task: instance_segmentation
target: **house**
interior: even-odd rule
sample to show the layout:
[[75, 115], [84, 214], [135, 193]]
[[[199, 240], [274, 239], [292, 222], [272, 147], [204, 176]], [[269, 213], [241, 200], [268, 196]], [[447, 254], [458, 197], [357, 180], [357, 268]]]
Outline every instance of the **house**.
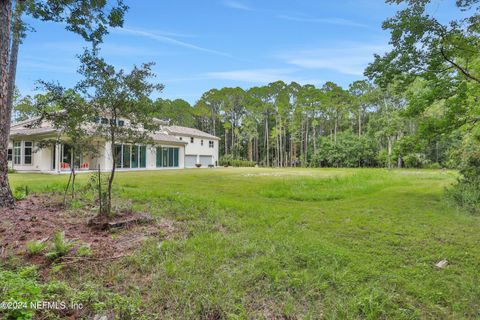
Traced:
[[[46, 121], [32, 126], [39, 119], [32, 119], [13, 124], [11, 128], [8, 153], [9, 168], [19, 171], [28, 172], [59, 173], [71, 171], [72, 167], [79, 171], [95, 170], [99, 168], [103, 171], [110, 171], [114, 164], [119, 171], [142, 170], [154, 170], [182, 168], [209, 167], [218, 165], [219, 138], [215, 136], [193, 128], [169, 125], [168, 121], [153, 119], [160, 122], [160, 130], [150, 135], [153, 143], [148, 145], [119, 143], [115, 147], [115, 161], [112, 155], [111, 143], [101, 139], [92, 139], [92, 144], [96, 145], [97, 155], [76, 155], [68, 144], [54, 143], [50, 146], [44, 146], [46, 141], [55, 141], [61, 133]], [[106, 118], [101, 118], [96, 122], [100, 125], [109, 123], [110, 119]], [[118, 126], [128, 125], [128, 121], [118, 120]]]

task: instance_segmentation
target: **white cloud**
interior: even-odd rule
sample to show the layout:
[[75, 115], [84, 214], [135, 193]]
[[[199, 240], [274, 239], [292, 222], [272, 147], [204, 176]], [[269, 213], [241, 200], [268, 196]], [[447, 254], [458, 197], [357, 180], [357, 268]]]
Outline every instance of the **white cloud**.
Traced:
[[320, 69], [329, 70], [348, 75], [362, 76], [365, 69], [369, 63], [373, 61], [373, 53], [382, 53], [388, 50], [388, 46], [380, 45], [349, 44], [351, 45], [338, 46], [335, 48], [328, 47], [309, 50], [298, 51], [280, 55], [279, 57], [289, 64], [305, 69]]
[[369, 28], [369, 26], [365, 24], [359, 23], [351, 20], [340, 18], [318, 18], [302, 17], [286, 15], [278, 15], [277, 18], [285, 20], [300, 22], [316, 23], [325, 24], [337, 25], [346, 26], [366, 28]]
[[222, 2], [224, 3], [223, 4], [228, 7], [239, 10], [249, 11], [253, 11], [254, 10], [250, 7], [240, 2], [233, 0], [226, 0]]
[[223, 52], [206, 48], [189, 43], [172, 38], [172, 37], [162, 33], [156, 32], [147, 31], [139, 29], [131, 28], [123, 28], [121, 29], [114, 29], [114, 32], [116, 32], [136, 36], [147, 38], [159, 42], [174, 45], [182, 47], [189, 49], [208, 53], [218, 55], [229, 57], [233, 57], [230, 54]]

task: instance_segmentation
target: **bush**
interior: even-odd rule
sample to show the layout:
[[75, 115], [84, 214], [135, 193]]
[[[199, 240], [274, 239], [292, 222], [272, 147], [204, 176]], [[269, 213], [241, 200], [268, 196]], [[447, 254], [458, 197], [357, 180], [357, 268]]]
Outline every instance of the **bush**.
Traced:
[[23, 200], [27, 198], [30, 192], [29, 189], [29, 187], [25, 185], [26, 186], [20, 186], [16, 187], [14, 191], [13, 190], [13, 195], [16, 200]]
[[467, 179], [463, 178], [459, 180], [457, 184], [451, 188], [447, 190], [446, 194], [449, 199], [462, 208], [473, 214], [480, 214], [480, 176], [475, 179]]
[[[0, 270], [0, 291], [2, 294], [0, 303], [15, 303], [18, 305], [5, 308], [0, 308], [0, 314], [3, 313], [4, 319], [16, 319], [23, 320], [32, 318], [34, 314], [34, 310], [30, 309], [30, 303], [42, 300], [41, 286], [37, 282], [37, 271], [35, 267], [25, 267], [15, 271], [10, 271]], [[25, 304], [28, 308], [24, 308]]]
[[411, 153], [403, 157], [403, 160], [405, 167], [410, 168], [420, 168], [425, 166], [429, 164], [429, 162], [424, 153]]
[[70, 250], [73, 246], [74, 243], [65, 239], [65, 233], [63, 232], [56, 232], [54, 235], [53, 241], [53, 245], [50, 250], [45, 256], [50, 259], [54, 260], [66, 255]]
[[243, 160], [239, 159], [235, 159], [230, 155], [229, 155], [222, 157], [222, 159], [220, 161], [220, 165], [223, 166], [243, 167], [255, 167], [256, 163], [253, 161]]
[[28, 241], [26, 244], [27, 253], [30, 255], [35, 255], [41, 253], [47, 246], [47, 244], [46, 243], [35, 240], [33, 241]]

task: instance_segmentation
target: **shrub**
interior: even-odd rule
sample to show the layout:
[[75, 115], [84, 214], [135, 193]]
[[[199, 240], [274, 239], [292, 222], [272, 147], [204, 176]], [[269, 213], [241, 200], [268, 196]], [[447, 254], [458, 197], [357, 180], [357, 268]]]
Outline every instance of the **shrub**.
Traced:
[[464, 178], [460, 179], [456, 185], [448, 189], [446, 193], [448, 198], [452, 200], [456, 204], [462, 208], [474, 214], [480, 214], [480, 176], [475, 179], [466, 179]]
[[255, 167], [256, 163], [253, 161], [243, 160], [239, 159], [235, 159], [230, 155], [226, 155], [228, 156], [224, 156], [220, 161], [220, 165], [223, 166], [243, 167]]
[[[36, 302], [42, 300], [41, 286], [37, 282], [37, 271], [35, 267], [25, 267], [14, 271], [0, 270], [0, 291], [2, 294], [0, 303], [3, 302], [8, 303], [8, 302], [17, 304], [18, 308], [0, 308], [0, 313], [3, 313], [4, 319], [18, 319], [23, 320], [32, 318], [35, 311], [29, 308], [31, 302]], [[26, 304], [27, 308], [22, 307]]]
[[13, 193], [13, 195], [16, 200], [23, 200], [27, 198], [30, 192], [29, 188], [26, 184], [25, 186], [20, 186], [16, 187]]
[[92, 251], [89, 245], [88, 244], [84, 244], [78, 248], [76, 252], [76, 255], [80, 257], [88, 257], [92, 255]]
[[72, 247], [74, 243], [65, 239], [65, 233], [63, 232], [56, 232], [54, 235], [53, 241], [53, 245], [50, 250], [45, 256], [50, 259], [54, 260], [66, 255], [69, 252]]
[[27, 253], [30, 255], [35, 255], [41, 253], [47, 246], [47, 244], [43, 242], [41, 242], [37, 240], [32, 240], [34, 241], [28, 241], [26, 244]]

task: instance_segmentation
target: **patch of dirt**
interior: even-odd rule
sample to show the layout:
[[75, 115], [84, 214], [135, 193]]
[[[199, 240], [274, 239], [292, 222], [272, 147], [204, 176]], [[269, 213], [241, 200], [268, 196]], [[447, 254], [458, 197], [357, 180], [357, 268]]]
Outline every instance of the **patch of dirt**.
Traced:
[[98, 229], [92, 228], [87, 224], [95, 215], [95, 213], [85, 214], [77, 214], [67, 211], [62, 208], [60, 200], [50, 196], [40, 195], [32, 195], [26, 200], [18, 201], [16, 209], [0, 209], [0, 257], [4, 258], [11, 253], [25, 256], [29, 262], [41, 265], [46, 265], [50, 262], [41, 254], [31, 257], [26, 254], [26, 242], [35, 240], [49, 243], [56, 231], [64, 231], [66, 240], [76, 240], [77, 247], [88, 244], [92, 252], [92, 256], [84, 258], [75, 257], [75, 246], [70, 254], [62, 260], [66, 262], [74, 262], [80, 260], [111, 259], [131, 254], [144, 241], [149, 237], [171, 238], [178, 230], [174, 222], [164, 219], [154, 219], [148, 215], [128, 212], [122, 214], [109, 221], [109, 229]]

